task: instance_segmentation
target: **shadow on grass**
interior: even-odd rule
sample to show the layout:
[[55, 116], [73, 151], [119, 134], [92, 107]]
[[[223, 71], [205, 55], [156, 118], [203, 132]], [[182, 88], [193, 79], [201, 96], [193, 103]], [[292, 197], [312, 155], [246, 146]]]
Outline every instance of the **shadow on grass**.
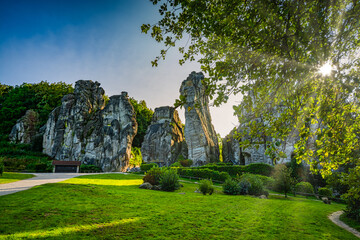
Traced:
[[90, 224], [76, 225], [61, 227], [45, 230], [44, 229], [32, 231], [20, 232], [14, 234], [4, 235], [0, 235], [1, 238], [15, 239], [20, 238], [34, 238], [39, 239], [37, 238], [56, 239], [70, 239], [75, 234], [83, 234], [87, 235], [86, 233], [87, 231], [89, 236], [93, 231], [98, 232], [104, 234], [100, 232], [109, 232], [112, 228], [117, 230], [116, 234], [120, 237], [122, 232], [126, 233], [132, 225], [136, 222], [140, 220], [140, 218], [129, 218], [125, 219], [117, 220], [105, 223], [98, 223]]

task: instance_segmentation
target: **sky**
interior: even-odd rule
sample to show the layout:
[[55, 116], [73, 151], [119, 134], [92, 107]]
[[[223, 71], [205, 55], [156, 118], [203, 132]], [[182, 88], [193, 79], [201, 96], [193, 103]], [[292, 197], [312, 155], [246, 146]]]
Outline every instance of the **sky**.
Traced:
[[[159, 67], [152, 67], [151, 62], [159, 53], [162, 46], [156, 42], [148, 35], [141, 33], [140, 26], [144, 23], [155, 23], [159, 18], [157, 7], [147, 0], [23, 0], [0, 0], [0, 83], [10, 85], [19, 85], [24, 82], [35, 83], [45, 80], [49, 82], [65, 82], [73, 85], [79, 79], [98, 81], [104, 89], [108, 96], [119, 94], [123, 91], [128, 92], [129, 96], [139, 100], [145, 100], [148, 106], [153, 109], [162, 106], [171, 106], [179, 96], [179, 90], [181, 83], [192, 71], [201, 72], [200, 66], [196, 61], [180, 66], [178, 62], [180, 56], [176, 49], [171, 50], [165, 61], [160, 62]], [[242, 96], [232, 96], [227, 104], [217, 107], [210, 107], [212, 121], [216, 131], [224, 137], [239, 123], [233, 113], [232, 105], [239, 104]], [[184, 110], [179, 110], [180, 119], [185, 123]]]

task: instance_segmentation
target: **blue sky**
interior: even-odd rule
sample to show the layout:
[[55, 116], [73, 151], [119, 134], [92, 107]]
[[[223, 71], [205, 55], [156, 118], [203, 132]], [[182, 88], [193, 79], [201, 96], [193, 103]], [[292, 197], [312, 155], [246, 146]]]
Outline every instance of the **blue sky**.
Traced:
[[[188, 75], [192, 71], [200, 71], [199, 63], [188, 63], [183, 66], [178, 65], [179, 55], [174, 48], [170, 53], [167, 59], [156, 68], [151, 67], [150, 61], [159, 53], [161, 46], [147, 35], [141, 33], [140, 26], [144, 23], [154, 23], [158, 18], [157, 9], [150, 1], [144, 0], [9, 0], [0, 0], [0, 82], [9, 85], [19, 85], [24, 82], [33, 83], [45, 80], [52, 82], [61, 81], [74, 84], [78, 79], [89, 79], [100, 82], [107, 95], [111, 96], [126, 91], [137, 100], [144, 99], [152, 109], [162, 106], [172, 105], [179, 94], [180, 84]], [[242, 99], [238, 96], [231, 98], [230, 103], [218, 108], [211, 108], [213, 123], [217, 132], [224, 136], [237, 124], [237, 119], [233, 116], [232, 105]], [[184, 122], [183, 111], [179, 111], [181, 117]]]

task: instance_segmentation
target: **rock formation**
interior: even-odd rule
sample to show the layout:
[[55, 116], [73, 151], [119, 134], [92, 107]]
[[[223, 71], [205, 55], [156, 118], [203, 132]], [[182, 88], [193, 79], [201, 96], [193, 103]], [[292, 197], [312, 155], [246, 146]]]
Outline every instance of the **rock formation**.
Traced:
[[155, 162], [162, 166], [169, 166], [173, 163], [177, 161], [179, 155], [182, 154], [186, 159], [187, 155], [187, 149], [182, 129], [182, 124], [177, 111], [172, 107], [164, 106], [166, 107], [162, 107], [156, 108], [153, 116], [151, 124], [148, 128], [141, 148], [142, 158], [144, 162]]
[[188, 148], [188, 158], [194, 161], [194, 165], [202, 165], [211, 162], [219, 161], [219, 150], [216, 133], [212, 124], [209, 108], [209, 99], [205, 92], [206, 88], [203, 84], [204, 75], [201, 73], [192, 72], [187, 79], [183, 81], [180, 90], [180, 94], [186, 99], [185, 108], [185, 137]]
[[40, 122], [39, 121], [39, 114], [36, 112], [32, 110], [27, 110], [24, 116], [20, 118], [17, 122], [13, 127], [9, 136], [10, 141], [14, 143], [22, 143], [27, 144], [31, 143], [31, 142], [37, 133], [37, 128]]
[[110, 97], [109, 103], [105, 106], [104, 91], [100, 86], [100, 83], [89, 80], [78, 80], [75, 85], [75, 89], [73, 94], [69, 94], [63, 97], [61, 105], [52, 111], [47, 122], [43, 142], [43, 152], [58, 160], [80, 161], [85, 164], [93, 164], [101, 167], [103, 171], [124, 171], [128, 168], [131, 151], [131, 147], [132, 141], [137, 131], [137, 126], [134, 109], [129, 101], [126, 91], [121, 93], [123, 94]]

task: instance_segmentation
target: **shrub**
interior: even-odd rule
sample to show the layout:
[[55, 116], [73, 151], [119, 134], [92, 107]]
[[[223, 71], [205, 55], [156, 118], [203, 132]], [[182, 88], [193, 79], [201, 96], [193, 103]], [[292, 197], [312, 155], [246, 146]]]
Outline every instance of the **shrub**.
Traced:
[[153, 185], [159, 185], [160, 183], [160, 178], [163, 172], [163, 169], [156, 167], [154, 167], [152, 168], [146, 172], [144, 177], [143, 178], [143, 182], [147, 182]]
[[275, 179], [274, 186], [274, 190], [277, 191], [282, 192], [286, 195], [284, 196], [287, 197], [287, 192], [288, 194], [291, 190], [294, 184], [294, 180], [291, 176], [291, 170], [287, 168], [284, 164], [277, 164], [274, 169], [273, 178]]
[[132, 147], [131, 152], [131, 157], [129, 161], [129, 165], [135, 167], [140, 166], [142, 162], [142, 158], [141, 149], [138, 147]]
[[176, 162], [172, 164], [171, 163], [170, 167], [181, 167], [183, 166], [179, 163], [181, 162]]
[[253, 174], [248, 174], [245, 174], [240, 177], [240, 184], [241, 182], [245, 183], [246, 181], [249, 183], [250, 187], [247, 186], [247, 190], [248, 194], [253, 195], [257, 195], [255, 196], [261, 195], [264, 191], [263, 187], [263, 183], [259, 177]]
[[207, 179], [203, 179], [205, 180], [201, 180], [199, 185], [199, 189], [205, 196], [207, 193], [211, 196], [214, 191], [214, 189], [212, 181]]
[[240, 186], [237, 181], [229, 179], [227, 179], [223, 185], [223, 192], [228, 195], [240, 195], [242, 192]]
[[262, 181], [264, 188], [269, 189], [273, 189], [274, 184], [275, 180], [271, 177], [269, 177], [261, 175], [256, 174], [257, 177]]
[[332, 191], [329, 189], [325, 187], [321, 188], [318, 189], [318, 194], [322, 196], [331, 197], [332, 197]]
[[102, 169], [99, 167], [94, 165], [88, 164], [89, 165], [82, 164], [80, 167], [80, 171], [83, 172], [101, 172]]
[[174, 191], [180, 188], [179, 177], [179, 176], [176, 171], [177, 170], [172, 169], [168, 169], [164, 171], [163, 171], [161, 175], [160, 176], [160, 182], [161, 190], [166, 191]]
[[308, 182], [300, 182], [296, 184], [295, 187], [296, 192], [302, 193], [306, 193], [310, 194], [314, 193], [314, 189], [312, 185]]
[[0, 158], [0, 176], [2, 176], [4, 171], [4, 164], [2, 158]]
[[271, 176], [272, 172], [274, 169], [274, 167], [268, 164], [262, 163], [251, 163], [253, 164], [246, 165], [244, 169], [244, 171], [250, 173], [254, 174], [258, 174], [266, 176]]
[[147, 172], [145, 171], [147, 171], [154, 167], [158, 167], [159, 166], [155, 163], [149, 163], [147, 164], [143, 163], [143, 165], [142, 163], [140, 167], [141, 171]]
[[193, 163], [193, 161], [189, 159], [185, 159], [183, 160], [179, 160], [180, 164], [184, 167], [190, 167]]
[[246, 179], [242, 179], [238, 184], [240, 188], [240, 194], [243, 195], [248, 195], [250, 191], [251, 185], [251, 183]]
[[189, 177], [193, 177], [205, 179], [211, 179], [217, 181], [224, 182], [226, 179], [231, 178], [229, 174], [224, 172], [225, 173], [221, 173], [218, 171], [214, 171], [209, 169], [203, 168], [205, 169], [195, 168], [179, 168], [178, 171], [179, 175]]

